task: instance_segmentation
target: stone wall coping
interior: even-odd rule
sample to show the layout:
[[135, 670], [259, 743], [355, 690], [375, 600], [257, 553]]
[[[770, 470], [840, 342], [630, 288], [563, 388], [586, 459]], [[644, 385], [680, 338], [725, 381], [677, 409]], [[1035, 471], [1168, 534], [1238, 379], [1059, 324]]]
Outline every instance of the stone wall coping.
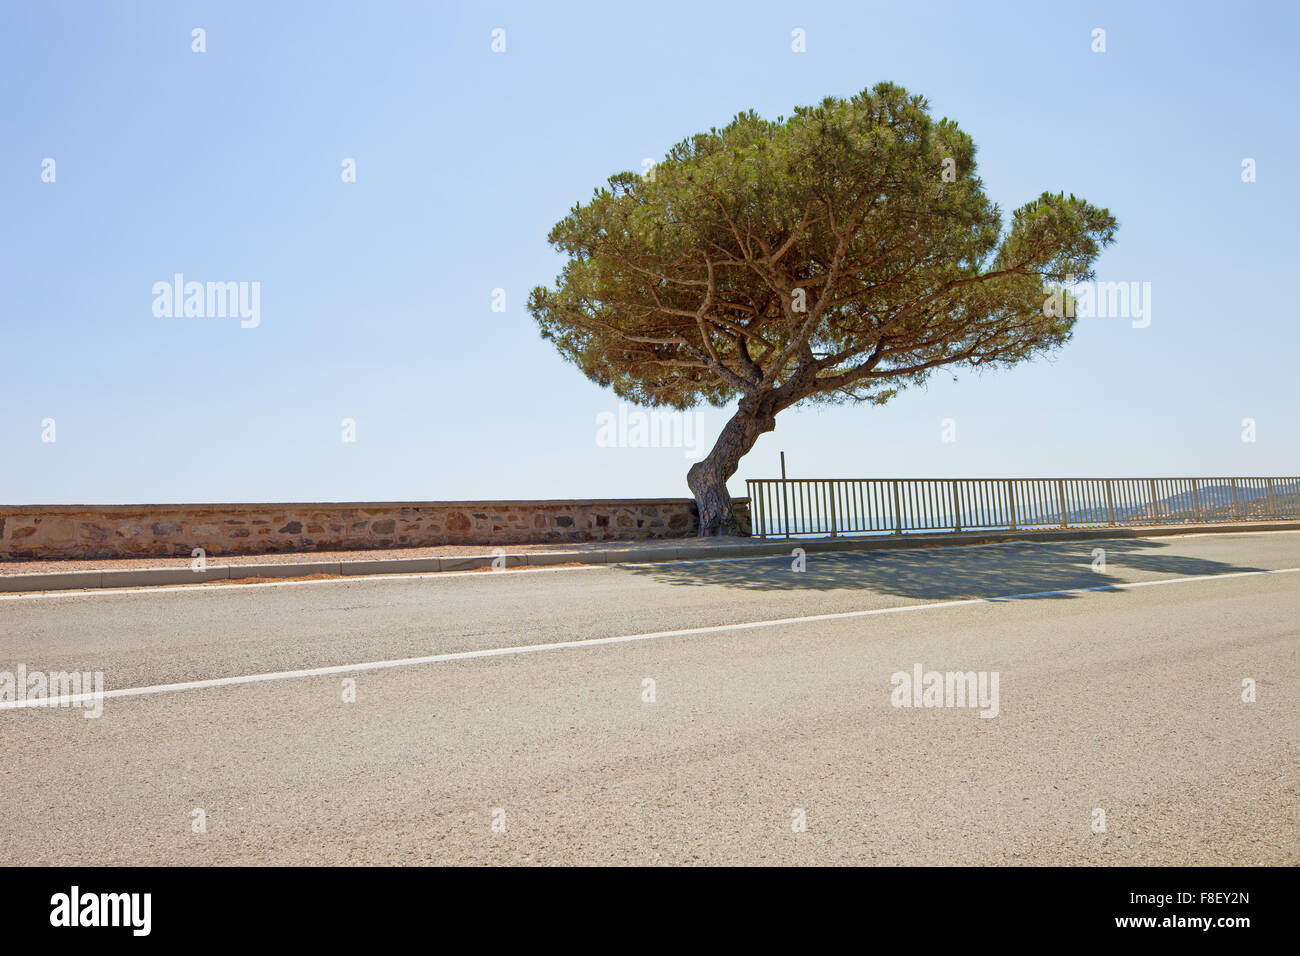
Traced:
[[[612, 499], [512, 499], [457, 501], [312, 502], [182, 503], [171, 504], [157, 503], [127, 504], [56, 504], [0, 505], [0, 516], [39, 513], [138, 514], [144, 512], [173, 512], [236, 511], [296, 509], [349, 510], [412, 508], [489, 508], [578, 507], [609, 507], [651, 505], [677, 505], [693, 503], [693, 498], [616, 498]], [[734, 498], [735, 503], [747, 503], [749, 498]]]

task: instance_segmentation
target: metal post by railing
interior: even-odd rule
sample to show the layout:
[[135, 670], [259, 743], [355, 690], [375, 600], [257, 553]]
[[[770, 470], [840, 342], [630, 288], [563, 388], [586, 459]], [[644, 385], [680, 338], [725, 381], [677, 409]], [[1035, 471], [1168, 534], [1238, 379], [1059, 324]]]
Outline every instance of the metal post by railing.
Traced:
[[1106, 494], [1108, 521], [1109, 526], [1115, 526], [1116, 522], [1112, 488], [1112, 481], [1109, 479], [1105, 479], [1104, 484]]
[[1230, 486], [1230, 496], [1232, 512], [1234, 517], [1244, 517], [1244, 512], [1238, 486], [1238, 479], [1232, 478]]
[[1266, 516], [1273, 518], [1279, 517], [1280, 509], [1275, 498], [1273, 478], [1267, 479]]
[[895, 534], [902, 534], [902, 519], [899, 499], [898, 480], [891, 480], [893, 507], [894, 514]]
[[1203, 523], [1205, 520], [1205, 510], [1201, 501], [1199, 481], [1193, 478], [1192, 487], [1194, 512], [1198, 521]]
[[837, 486], [835, 482], [830, 482], [831, 500], [831, 537], [837, 537], [838, 527], [838, 501]]
[[1154, 479], [1148, 479], [1148, 483], [1150, 502], [1150, 510], [1152, 523], [1159, 523], [1159, 517], [1156, 494], [1155, 483]]
[[[767, 536], [767, 522], [765, 506], [765, 495], [763, 491], [763, 482], [747, 482], [750, 491], [751, 519], [755, 516], [755, 510], [760, 530], [760, 538], [764, 540]], [[754, 507], [757, 501], [757, 508]]]
[[959, 495], [959, 482], [955, 480], [950, 481], [953, 510], [953, 531], [957, 533], [961, 532], [962, 528]]
[[1008, 480], [1006, 484], [1009, 512], [1009, 530], [1013, 531], [1017, 531], [1017, 518], [1015, 500], [1015, 489], [1014, 480]]
[[1060, 514], [1060, 525], [1063, 529], [1068, 527], [1068, 519], [1066, 511], [1066, 507], [1063, 480], [1058, 479], [1056, 483], [1057, 487], [1057, 495]]
[[787, 479], [784, 452], [780, 452], [781, 470], [782, 506], [782, 514], [783, 528], [787, 539], [791, 537], [790, 532], [788, 508], [788, 494], [786, 480]]

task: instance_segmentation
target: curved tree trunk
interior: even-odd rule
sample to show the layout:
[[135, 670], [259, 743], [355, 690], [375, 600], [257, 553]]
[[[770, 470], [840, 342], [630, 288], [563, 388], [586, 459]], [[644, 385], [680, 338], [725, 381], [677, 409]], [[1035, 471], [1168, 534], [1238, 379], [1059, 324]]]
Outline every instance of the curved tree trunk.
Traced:
[[736, 517], [733, 503], [726, 486], [727, 480], [736, 473], [740, 459], [751, 450], [760, 435], [775, 430], [775, 414], [767, 409], [759, 410], [743, 401], [737, 411], [724, 427], [709, 454], [688, 470], [687, 481], [699, 508], [699, 536], [738, 535], [749, 534], [748, 529], [742, 528]]

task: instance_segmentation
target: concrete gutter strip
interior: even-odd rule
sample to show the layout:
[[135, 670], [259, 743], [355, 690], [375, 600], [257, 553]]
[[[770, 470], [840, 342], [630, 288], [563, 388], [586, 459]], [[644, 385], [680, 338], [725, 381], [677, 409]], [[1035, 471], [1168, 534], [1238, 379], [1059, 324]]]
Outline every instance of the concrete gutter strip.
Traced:
[[800, 539], [682, 539], [680, 544], [616, 545], [604, 549], [536, 551], [457, 556], [211, 566], [201, 571], [180, 567], [0, 575], [0, 592], [46, 591], [176, 585], [225, 580], [276, 577], [293, 578], [319, 574], [349, 576], [476, 570], [490, 567], [503, 556], [505, 568], [551, 566], [565, 564], [601, 565], [785, 555], [800, 547], [807, 553], [848, 552], [971, 545], [1006, 542], [1045, 542], [1169, 536], [1184, 534], [1300, 531], [1300, 520], [1247, 523], [1021, 531], [981, 531]]

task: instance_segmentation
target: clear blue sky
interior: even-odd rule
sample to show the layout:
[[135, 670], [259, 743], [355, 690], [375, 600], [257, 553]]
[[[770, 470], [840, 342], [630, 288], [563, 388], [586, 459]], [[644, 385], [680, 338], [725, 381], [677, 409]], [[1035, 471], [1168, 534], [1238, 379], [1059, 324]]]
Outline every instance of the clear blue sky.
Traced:
[[[773, 476], [782, 449], [794, 475], [846, 477], [903, 476], [1293, 474], [1300, 472], [1300, 345], [1294, 289], [1298, 252], [1297, 8], [1294, 4], [706, 3], [105, 3], [5, 1], [0, 8], [0, 289], [0, 503], [442, 499], [686, 495], [683, 450], [597, 447], [596, 416], [619, 406], [540, 340], [524, 305], [531, 286], [552, 281], [562, 262], [544, 241], [550, 226], [605, 178], [749, 107], [769, 116], [889, 79], [921, 94], [975, 137], [985, 188], [1008, 211], [1048, 189], [1072, 191], [1118, 215], [1120, 241], [1099, 260], [1098, 279], [1152, 283], [1152, 323], [1142, 330], [1123, 319], [1080, 319], [1074, 340], [1053, 358], [999, 373], [941, 375], [883, 408], [792, 409], [743, 462], [737, 479]], [[244, 330], [237, 319], [154, 317], [152, 286], [180, 271], [187, 279], [261, 282], [260, 326]], [[706, 408], [702, 420], [711, 442], [724, 413]], [[1244, 157], [1257, 160], [1257, 182], [1240, 181]], [[343, 158], [356, 159], [357, 182], [340, 181]], [[806, 30], [807, 53], [791, 52], [792, 29]], [[206, 53], [191, 52], [193, 27], [206, 29]], [[1106, 29], [1106, 53], [1091, 52], [1093, 28]], [[940, 441], [942, 419], [956, 420], [956, 442]], [[341, 441], [341, 419], [356, 420], [356, 442]], [[495, 27], [506, 29], [506, 53], [490, 51]], [[491, 311], [492, 289], [506, 289], [506, 312]], [[1242, 442], [1242, 418], [1256, 420], [1257, 441]], [[40, 181], [45, 157], [56, 160], [56, 182]], [[41, 441], [45, 418], [56, 420], [55, 442]]]

